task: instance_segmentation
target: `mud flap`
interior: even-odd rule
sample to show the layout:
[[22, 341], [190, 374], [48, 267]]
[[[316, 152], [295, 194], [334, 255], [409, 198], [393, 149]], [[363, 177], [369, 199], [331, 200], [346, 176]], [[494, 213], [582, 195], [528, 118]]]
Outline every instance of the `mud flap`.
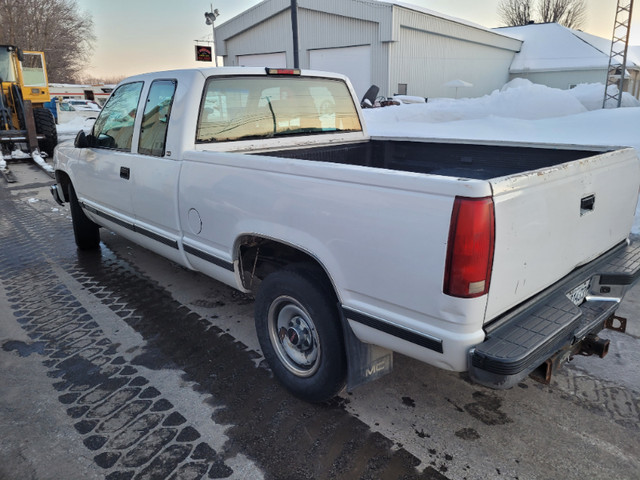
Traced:
[[342, 316], [343, 335], [347, 357], [348, 370], [347, 375], [347, 390], [351, 391], [360, 386], [382, 377], [389, 373], [393, 370], [393, 351], [387, 349], [379, 346], [361, 342], [355, 335], [346, 318]]

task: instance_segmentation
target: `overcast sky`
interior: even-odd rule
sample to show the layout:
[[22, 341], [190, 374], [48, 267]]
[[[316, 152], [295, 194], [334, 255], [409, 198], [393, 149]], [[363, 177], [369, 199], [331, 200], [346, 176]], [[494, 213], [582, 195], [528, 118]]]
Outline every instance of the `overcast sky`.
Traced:
[[[203, 66], [194, 60], [195, 40], [211, 40], [212, 35], [211, 28], [205, 24], [204, 12], [210, 11], [211, 1], [191, 0], [77, 0], [78, 6], [92, 16], [97, 39], [87, 74], [97, 77], [110, 78], [158, 70]], [[497, 13], [498, 0], [402, 0], [409, 3], [474, 22], [490, 28], [501, 26]], [[617, 0], [587, 0], [588, 18], [583, 30], [607, 38], [612, 36]], [[221, 12], [216, 24], [220, 24], [232, 18], [251, 6], [258, 4], [261, 0], [215, 0], [212, 7]], [[632, 44], [640, 44], [640, 14], [636, 14], [632, 29]]]

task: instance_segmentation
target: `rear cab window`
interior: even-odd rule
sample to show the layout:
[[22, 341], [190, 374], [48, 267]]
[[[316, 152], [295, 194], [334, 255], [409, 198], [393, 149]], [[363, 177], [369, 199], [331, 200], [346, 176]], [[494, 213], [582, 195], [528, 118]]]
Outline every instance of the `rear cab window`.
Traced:
[[344, 81], [335, 79], [302, 77], [281, 77], [247, 76], [230, 78], [220, 77], [212, 77], [207, 80], [200, 109], [196, 138], [197, 143], [224, 142], [295, 135], [320, 135], [330, 133], [359, 132], [363, 130], [351, 95]]
[[134, 82], [119, 86], [113, 93], [98, 116], [93, 128], [93, 134], [95, 138], [95, 147], [127, 151], [131, 150], [134, 126], [136, 116], [141, 93], [144, 82]]
[[155, 80], [151, 84], [145, 105], [140, 134], [138, 153], [145, 155], [158, 156], [164, 156], [165, 152], [167, 130], [172, 106], [177, 84], [177, 80]]

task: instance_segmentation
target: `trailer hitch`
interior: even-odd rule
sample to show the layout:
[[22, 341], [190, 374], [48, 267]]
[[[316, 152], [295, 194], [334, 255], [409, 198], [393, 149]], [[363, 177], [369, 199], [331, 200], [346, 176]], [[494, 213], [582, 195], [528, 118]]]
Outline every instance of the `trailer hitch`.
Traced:
[[[609, 339], [602, 339], [597, 334], [593, 333], [588, 335], [582, 340], [564, 348], [554, 354], [530, 374], [530, 377], [539, 382], [545, 384], [549, 384], [553, 375], [560, 367], [564, 363], [571, 360], [576, 355], [580, 355], [587, 356], [596, 355], [600, 358], [604, 358], [607, 355], [610, 343]], [[627, 319], [612, 314], [603, 324], [603, 328], [613, 330], [622, 333], [626, 332]]]
[[580, 347], [579, 354], [585, 356], [597, 355], [599, 358], [603, 358], [607, 355], [610, 343], [609, 339], [602, 339], [594, 334], [590, 334], [581, 342]]

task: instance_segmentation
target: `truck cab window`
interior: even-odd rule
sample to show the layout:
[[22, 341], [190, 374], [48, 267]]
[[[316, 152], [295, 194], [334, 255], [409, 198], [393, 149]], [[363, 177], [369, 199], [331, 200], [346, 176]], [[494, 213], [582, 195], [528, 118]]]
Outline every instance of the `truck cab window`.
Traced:
[[213, 77], [208, 80], [205, 89], [199, 117], [196, 139], [198, 143], [233, 141], [292, 135], [314, 135], [328, 133], [353, 132], [362, 130], [358, 114], [351, 95], [345, 83], [339, 80], [330, 79], [297, 77], [281, 78], [253, 77], [218, 78]]
[[156, 80], [151, 85], [145, 106], [141, 128], [138, 152], [145, 155], [160, 156], [164, 156], [167, 130], [172, 105], [177, 83], [175, 80]]
[[132, 143], [134, 124], [141, 92], [143, 86], [143, 82], [135, 82], [122, 85], [115, 90], [98, 117], [94, 125], [93, 132], [96, 142], [97, 147], [129, 151]]

